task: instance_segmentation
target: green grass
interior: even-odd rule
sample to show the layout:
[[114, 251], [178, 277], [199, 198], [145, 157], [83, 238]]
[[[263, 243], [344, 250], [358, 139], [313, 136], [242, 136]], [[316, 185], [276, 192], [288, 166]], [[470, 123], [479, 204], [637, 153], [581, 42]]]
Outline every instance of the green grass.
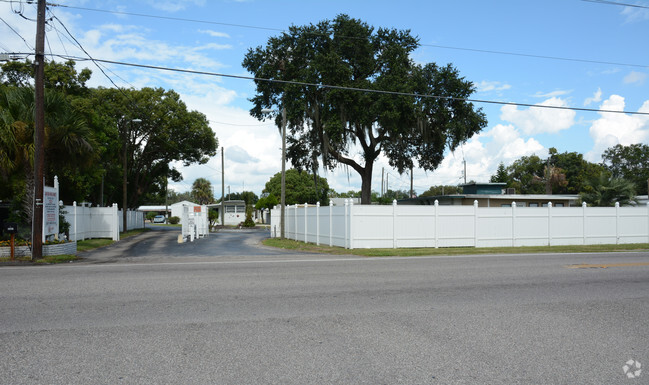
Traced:
[[86, 251], [102, 247], [107, 246], [113, 243], [114, 241], [110, 239], [99, 238], [97, 239], [89, 239], [77, 242], [77, 251]]
[[[53, 256], [47, 256], [35, 261], [31, 261], [31, 256], [24, 256], [16, 257], [13, 261], [18, 262], [27, 263], [32, 262], [35, 264], [54, 264], [71, 262], [80, 259], [75, 255], [57, 255]], [[11, 262], [10, 257], [0, 257], [0, 262]]]
[[34, 261], [35, 264], [54, 264], [71, 262], [79, 259], [80, 258], [75, 255], [56, 255], [52, 256], [48, 256], [44, 257], [41, 259]]
[[[110, 239], [100, 238], [95, 239], [89, 239], [77, 242], [77, 251], [86, 251], [91, 250], [110, 245], [114, 243], [114, 241]], [[152, 231], [148, 227], [143, 229], [136, 229], [125, 232], [120, 233], [120, 239], [122, 240], [145, 232]]]
[[308, 244], [288, 239], [282, 240], [278, 238], [270, 238], [263, 241], [263, 245], [297, 251], [310, 252], [314, 252], [326, 254], [335, 254], [354, 255], [371, 257], [392, 256], [401, 256], [405, 257], [414, 256], [442, 256], [484, 254], [509, 254], [542, 253], [575, 253], [598, 252], [631, 251], [649, 251], [649, 244], [645, 243], [639, 244], [568, 246], [548, 246], [526, 247], [505, 247], [483, 248], [465, 247], [443, 248], [413, 248], [383, 249], [379, 248], [373, 249], [355, 249], [351, 250], [338, 247], [331, 247], [323, 245]]

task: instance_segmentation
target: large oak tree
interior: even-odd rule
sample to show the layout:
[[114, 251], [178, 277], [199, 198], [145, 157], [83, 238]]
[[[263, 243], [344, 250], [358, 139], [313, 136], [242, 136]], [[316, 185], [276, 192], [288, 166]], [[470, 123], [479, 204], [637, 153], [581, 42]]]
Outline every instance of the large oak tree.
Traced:
[[[473, 84], [461, 77], [456, 69], [450, 65], [440, 67], [433, 63], [418, 65], [410, 57], [419, 44], [409, 31], [382, 28], [376, 29], [359, 20], [341, 14], [333, 20], [322, 21], [316, 25], [292, 26], [286, 33], [270, 38], [265, 46], [248, 50], [242, 65], [256, 77], [256, 95], [251, 99], [254, 105], [250, 113], [261, 120], [274, 117], [279, 127], [282, 121], [279, 110], [286, 107], [288, 126], [288, 157], [296, 168], [316, 171], [321, 166], [332, 169], [341, 164], [354, 169], [362, 178], [361, 200], [364, 205], [370, 203], [373, 165], [381, 153], [387, 157], [391, 166], [402, 172], [413, 167], [415, 162], [424, 170], [433, 170], [441, 163], [446, 148], [453, 150], [487, 125], [484, 113], [465, 100], [475, 91]], [[368, 92], [349, 88], [377, 91]], [[275, 109], [272, 114], [264, 109]]]

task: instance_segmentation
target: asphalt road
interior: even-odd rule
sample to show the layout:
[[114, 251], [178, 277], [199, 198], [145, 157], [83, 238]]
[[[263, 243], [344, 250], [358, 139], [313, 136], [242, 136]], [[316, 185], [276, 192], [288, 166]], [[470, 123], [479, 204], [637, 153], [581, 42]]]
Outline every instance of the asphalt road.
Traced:
[[[124, 255], [120, 261], [35, 267], [5, 267], [0, 270], [0, 382], [8, 384], [329, 384], [630, 384], [649, 383], [649, 371], [634, 380], [627, 379], [622, 368], [629, 358], [649, 364], [649, 253], [570, 255], [534, 255], [392, 258], [367, 258], [302, 255], [218, 255], [215, 249], [210, 258], [199, 253], [187, 258], [158, 251], [162, 262]], [[567, 266], [579, 264], [627, 264], [617, 267], [572, 269]]]

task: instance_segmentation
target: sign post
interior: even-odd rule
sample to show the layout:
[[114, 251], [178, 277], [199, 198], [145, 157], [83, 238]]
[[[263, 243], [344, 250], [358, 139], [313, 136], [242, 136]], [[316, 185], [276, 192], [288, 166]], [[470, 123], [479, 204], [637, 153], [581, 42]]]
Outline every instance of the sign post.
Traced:
[[44, 186], [43, 199], [43, 224], [42, 241], [45, 242], [48, 235], [58, 235], [59, 229], [59, 193], [58, 178], [54, 177], [54, 187]]

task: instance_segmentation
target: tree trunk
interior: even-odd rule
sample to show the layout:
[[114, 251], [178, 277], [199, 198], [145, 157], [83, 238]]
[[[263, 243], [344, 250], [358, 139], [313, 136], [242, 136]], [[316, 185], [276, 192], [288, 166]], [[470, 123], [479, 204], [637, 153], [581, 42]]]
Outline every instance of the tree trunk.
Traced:
[[373, 162], [367, 162], [365, 168], [363, 168], [363, 172], [359, 174], [361, 174], [362, 183], [361, 190], [361, 204], [365, 205], [371, 204], [371, 186], [372, 180]]

